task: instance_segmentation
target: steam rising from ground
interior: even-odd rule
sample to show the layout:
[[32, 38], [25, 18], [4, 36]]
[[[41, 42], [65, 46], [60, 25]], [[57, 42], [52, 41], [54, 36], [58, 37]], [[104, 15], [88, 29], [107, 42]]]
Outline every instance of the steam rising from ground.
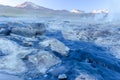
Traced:
[[[109, 5], [109, 12], [110, 10], [109, 16], [108, 16], [110, 21], [115, 21], [120, 20], [120, 3], [119, 5], [120, 1], [120, 0], [111, 0], [111, 1]], [[110, 0], [109, 0], [109, 1], [110, 1]]]

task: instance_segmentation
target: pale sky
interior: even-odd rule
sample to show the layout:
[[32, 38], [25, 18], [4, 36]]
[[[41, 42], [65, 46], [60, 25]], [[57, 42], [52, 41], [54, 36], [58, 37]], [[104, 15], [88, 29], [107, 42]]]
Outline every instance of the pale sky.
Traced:
[[[118, 3], [120, 3], [120, 0], [5, 0], [0, 0], [0, 4], [8, 5], [13, 6], [17, 6], [15, 5], [20, 4], [26, 1], [32, 2], [41, 6], [53, 9], [59, 9], [59, 10], [63, 9], [70, 10], [74, 9], [78, 9], [86, 11], [90, 11], [96, 9], [109, 9], [109, 8], [114, 6], [115, 8], [115, 5], [117, 9], [119, 5]], [[116, 3], [113, 4], [113, 1]], [[111, 5], [112, 3], [113, 5]]]

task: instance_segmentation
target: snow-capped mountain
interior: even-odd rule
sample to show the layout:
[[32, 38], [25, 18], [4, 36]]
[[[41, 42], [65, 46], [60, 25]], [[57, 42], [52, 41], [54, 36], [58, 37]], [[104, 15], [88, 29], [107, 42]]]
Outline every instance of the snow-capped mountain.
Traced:
[[83, 13], [85, 12], [80, 10], [74, 9], [69, 12], [73, 13], [77, 13], [78, 14]]
[[22, 8], [28, 8], [39, 9], [39, 6], [31, 2], [25, 2], [21, 4], [19, 4], [15, 7]]
[[4, 5], [0, 5], [0, 16], [40, 16], [41, 17], [46, 16], [44, 17], [49, 16], [47, 17], [52, 16], [56, 16], [54, 15], [59, 16], [67, 16], [65, 15], [69, 16], [76, 15], [74, 16], [80, 15], [82, 17], [86, 17], [84, 18], [89, 17], [94, 17], [95, 14], [100, 13], [107, 13], [110, 11], [106, 10], [95, 10], [91, 12], [87, 13], [83, 11], [78, 9], [74, 9], [70, 11], [66, 10], [56, 10], [40, 6], [41, 5], [37, 5], [31, 2], [25, 2], [23, 3], [18, 5], [14, 7]]
[[19, 4], [15, 7], [20, 8], [34, 9], [45, 9], [45, 8], [35, 4], [31, 2], [25, 2], [21, 4]]
[[109, 10], [105, 9], [100, 9], [98, 10], [94, 10], [90, 13], [95, 13], [93, 14], [100, 13], [109, 13]]
[[39, 11], [43, 12], [52, 13], [58, 13], [56, 14], [60, 13], [58, 14], [70, 13], [69, 11], [65, 10], [55, 10], [48, 8], [37, 5], [31, 2], [25, 2], [21, 4], [20, 4], [14, 7], [16, 8], [20, 8], [24, 9], [35, 10], [39, 12]]

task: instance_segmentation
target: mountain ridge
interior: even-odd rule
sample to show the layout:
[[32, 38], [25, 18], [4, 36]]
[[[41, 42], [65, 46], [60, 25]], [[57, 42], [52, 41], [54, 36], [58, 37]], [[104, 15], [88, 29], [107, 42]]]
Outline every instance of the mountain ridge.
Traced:
[[44, 7], [41, 6], [31, 2], [26, 2], [19, 4], [14, 7], [18, 8], [29, 9], [43, 9], [54, 10], [52, 9], [51, 9]]
[[[41, 10], [51, 12], [55, 12], [53, 11], [58, 12], [56, 11], [60, 12], [67, 13], [77, 14], [86, 13], [85, 11], [77, 9], [73, 9], [69, 11], [70, 10], [64, 10], [66, 9], [63, 10], [56, 10], [44, 7], [43, 7], [32, 2], [27, 1], [25, 2], [24, 2], [13, 7], [12, 6], [4, 5], [0, 4], [0, 7], [9, 7], [22, 9], [26, 9], [37, 10]], [[92, 12], [86, 12], [88, 13], [96, 14], [99, 13], [109, 13], [109, 10], [105, 9], [99, 9], [95, 10], [90, 11]]]
[[[0, 16], [9, 16], [7, 17], [12, 16], [17, 16], [15, 17], [22, 16], [29, 16], [29, 17], [33, 16], [37, 17], [35, 16], [39, 17], [37, 16], [41, 17], [45, 17], [49, 16], [47, 17], [59, 16], [63, 17], [64, 16], [71, 16], [82, 17], [91, 16], [91, 17], [96, 15], [98, 13], [93, 13], [87, 12], [87, 13], [81, 10], [77, 9], [74, 10], [74, 12], [68, 11], [70, 10], [64, 10], [66, 9], [62, 10], [56, 10], [40, 6], [35, 4], [31, 2], [25, 2], [20, 4], [19, 4], [13, 7], [13, 6], [4, 5], [0, 5]], [[105, 13], [100, 13], [104, 15], [107, 13], [103, 14]]]

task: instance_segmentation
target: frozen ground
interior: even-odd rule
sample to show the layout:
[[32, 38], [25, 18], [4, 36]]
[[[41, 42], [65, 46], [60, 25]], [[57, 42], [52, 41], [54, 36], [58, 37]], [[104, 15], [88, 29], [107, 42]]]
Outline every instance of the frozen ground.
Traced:
[[46, 18], [38, 18], [40, 19], [35, 18], [31, 19], [25, 18], [1, 18], [0, 22], [0, 80], [55, 80], [120, 80], [120, 35], [120, 26], [119, 22], [112, 22], [104, 20], [103, 22], [100, 18], [100, 20], [88, 20], [90, 19], [80, 21], [79, 18], [75, 19], [76, 18], [69, 19], [71, 18], [59, 18], [61, 17], [53, 18], [50, 17]]

